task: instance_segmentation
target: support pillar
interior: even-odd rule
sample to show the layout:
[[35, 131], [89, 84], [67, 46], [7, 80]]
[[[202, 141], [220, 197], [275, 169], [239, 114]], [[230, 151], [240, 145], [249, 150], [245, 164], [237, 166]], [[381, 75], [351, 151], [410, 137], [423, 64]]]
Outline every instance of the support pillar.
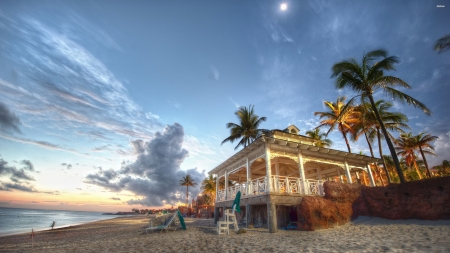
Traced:
[[376, 186], [372, 173], [370, 165], [368, 163], [367, 167], [369, 179], [372, 187]]
[[298, 154], [299, 168], [299, 174], [301, 178], [302, 184], [302, 188], [303, 194], [308, 194], [309, 192], [307, 190], [305, 175], [304, 168], [302, 153], [299, 152]]
[[218, 175], [216, 175], [216, 203], [218, 200], [218, 195], [219, 187], [219, 183], [220, 179]]
[[347, 183], [352, 184], [352, 178], [350, 172], [350, 171], [347, 161], [345, 160], [344, 164], [345, 166], [345, 170], [347, 179]]
[[246, 219], [247, 221], [246, 224], [247, 229], [249, 225], [251, 220], [251, 208], [250, 204], [246, 204]]
[[317, 170], [318, 180], [322, 180], [321, 169], [320, 167], [317, 167], [316, 172]]
[[247, 190], [246, 194], [248, 195], [251, 194], [252, 190], [249, 188], [251, 188], [250, 186], [251, 176], [251, 172], [249, 164], [248, 155], [246, 158], [246, 171], [247, 181], [246, 192]]
[[225, 200], [228, 200], [228, 173], [229, 172], [225, 171]]
[[266, 192], [268, 193], [273, 191], [272, 185], [271, 170], [271, 163], [270, 154], [270, 150], [267, 143], [266, 142], [265, 150], [266, 155], [265, 153], [266, 163], [266, 171], [267, 183], [267, 187]]
[[269, 233], [276, 233], [277, 231], [277, 222], [276, 209], [276, 205], [271, 201], [270, 200], [267, 204], [268, 218], [268, 223]]
[[[277, 158], [279, 157], [275, 158], [275, 162], [276, 176], [279, 176], [280, 175], [279, 170], [279, 158]], [[277, 177], [277, 180], [274, 181], [274, 183], [273, 187], [274, 191], [279, 192], [280, 188], [279, 190], [279, 181]]]
[[214, 210], [214, 224], [218, 224], [217, 223], [219, 219], [219, 207], [215, 207]]

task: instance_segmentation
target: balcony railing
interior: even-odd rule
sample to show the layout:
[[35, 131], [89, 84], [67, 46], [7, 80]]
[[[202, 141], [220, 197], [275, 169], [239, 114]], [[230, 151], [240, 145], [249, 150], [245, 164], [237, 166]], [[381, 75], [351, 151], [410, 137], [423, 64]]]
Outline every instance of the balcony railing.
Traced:
[[314, 180], [308, 179], [303, 181], [299, 178], [292, 177], [278, 176], [270, 176], [271, 189], [272, 188], [269, 192], [267, 177], [263, 177], [252, 180], [248, 182], [237, 184], [228, 188], [227, 190], [223, 189], [217, 192], [217, 202], [234, 199], [238, 191], [241, 191], [242, 197], [246, 197], [270, 193], [280, 193], [292, 195], [324, 195], [323, 186], [323, 180]]

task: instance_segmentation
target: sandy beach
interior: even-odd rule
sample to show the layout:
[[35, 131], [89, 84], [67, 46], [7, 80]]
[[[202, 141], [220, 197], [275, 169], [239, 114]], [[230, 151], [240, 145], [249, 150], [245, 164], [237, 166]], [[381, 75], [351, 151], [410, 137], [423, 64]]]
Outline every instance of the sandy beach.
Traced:
[[164, 233], [156, 233], [146, 234], [143, 229], [148, 225], [148, 218], [142, 217], [122, 217], [113, 219], [101, 221], [60, 229], [35, 233], [34, 246], [32, 250], [30, 234], [26, 234], [0, 237], [0, 252], [450, 252], [450, 220], [427, 221], [419, 220], [391, 220], [369, 217], [361, 217], [343, 226], [331, 229], [310, 232], [304, 231], [280, 231], [272, 235], [265, 229], [257, 229], [249, 230], [244, 234], [216, 235], [212, 219], [186, 219], [187, 230], [171, 231]]

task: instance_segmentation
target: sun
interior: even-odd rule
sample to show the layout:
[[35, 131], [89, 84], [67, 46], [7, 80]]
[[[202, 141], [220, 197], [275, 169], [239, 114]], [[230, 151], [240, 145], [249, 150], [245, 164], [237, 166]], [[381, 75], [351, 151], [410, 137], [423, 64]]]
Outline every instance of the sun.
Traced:
[[286, 3], [282, 3], [280, 6], [280, 9], [283, 11], [287, 10], [287, 4]]

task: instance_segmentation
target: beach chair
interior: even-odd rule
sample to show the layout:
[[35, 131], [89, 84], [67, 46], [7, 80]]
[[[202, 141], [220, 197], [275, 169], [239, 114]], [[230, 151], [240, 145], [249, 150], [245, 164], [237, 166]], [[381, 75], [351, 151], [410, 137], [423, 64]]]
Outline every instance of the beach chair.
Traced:
[[[176, 217], [178, 217], [177, 212], [175, 212], [170, 219], [169, 219], [167, 223], [162, 225], [156, 226], [152, 226], [145, 229], [146, 233], [148, 234], [149, 230], [150, 231], [160, 230], [160, 232], [164, 231], [167, 232], [170, 227], [174, 222]], [[176, 225], [174, 229], [175, 231], [176, 229]]]

